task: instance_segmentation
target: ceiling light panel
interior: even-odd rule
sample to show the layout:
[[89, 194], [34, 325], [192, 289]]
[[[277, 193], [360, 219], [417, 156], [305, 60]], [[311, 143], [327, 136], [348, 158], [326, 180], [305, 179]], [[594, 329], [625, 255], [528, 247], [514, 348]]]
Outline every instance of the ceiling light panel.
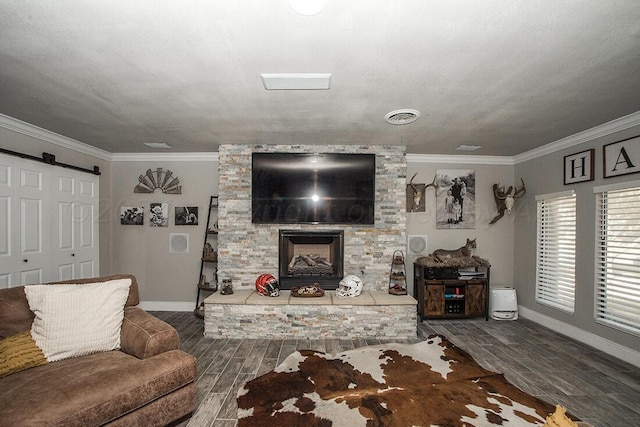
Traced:
[[158, 149], [168, 149], [173, 147], [164, 142], [157, 142], [153, 143], [145, 143], [143, 144], [151, 148]]
[[331, 74], [327, 73], [265, 73], [260, 74], [265, 90], [327, 90], [330, 88]]
[[454, 150], [459, 151], [474, 151], [478, 150], [483, 147], [479, 145], [464, 145], [464, 144], [459, 146]]

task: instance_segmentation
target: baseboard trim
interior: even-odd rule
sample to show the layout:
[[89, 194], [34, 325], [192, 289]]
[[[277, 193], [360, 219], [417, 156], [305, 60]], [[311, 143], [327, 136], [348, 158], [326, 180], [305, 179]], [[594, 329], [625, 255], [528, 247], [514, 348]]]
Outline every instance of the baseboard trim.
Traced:
[[140, 301], [139, 307], [146, 311], [168, 311], [189, 312], [195, 310], [195, 304], [192, 302], [182, 302], [160, 301]]
[[524, 318], [532, 321], [590, 346], [635, 366], [640, 368], [640, 353], [629, 348], [573, 326], [544, 315], [522, 306], [518, 306], [519, 314]]

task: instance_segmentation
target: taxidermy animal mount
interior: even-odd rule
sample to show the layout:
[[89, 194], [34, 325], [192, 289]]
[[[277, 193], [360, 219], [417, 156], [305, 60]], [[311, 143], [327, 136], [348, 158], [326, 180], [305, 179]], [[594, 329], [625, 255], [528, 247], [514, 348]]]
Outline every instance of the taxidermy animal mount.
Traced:
[[425, 207], [424, 196], [427, 188], [432, 187], [437, 188], [436, 179], [435, 175], [431, 184], [426, 185], [424, 184], [414, 184], [413, 181], [416, 176], [417, 176], [418, 172], [416, 172], [412, 177], [407, 187], [407, 212], [425, 212]]
[[471, 240], [467, 238], [465, 246], [457, 249], [452, 250], [438, 249], [433, 252], [432, 255], [437, 261], [442, 262], [448, 258], [464, 258], [473, 256], [477, 247], [476, 239]]
[[509, 186], [505, 192], [505, 187], [498, 184], [493, 184], [493, 191], [498, 213], [489, 224], [493, 224], [503, 217], [505, 212], [506, 212], [509, 216], [515, 203], [515, 199], [522, 197], [526, 192], [525, 184], [521, 177], [522, 187], [516, 188], [514, 193], [511, 194], [514, 189], [514, 186]]

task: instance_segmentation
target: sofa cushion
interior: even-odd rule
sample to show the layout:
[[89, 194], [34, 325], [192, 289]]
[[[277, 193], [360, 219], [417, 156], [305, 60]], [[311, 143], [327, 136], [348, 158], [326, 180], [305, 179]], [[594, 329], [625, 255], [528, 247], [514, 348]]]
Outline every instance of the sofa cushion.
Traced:
[[19, 426], [78, 426], [103, 425], [194, 382], [196, 375], [196, 362], [194, 357], [180, 350], [173, 350], [144, 360], [119, 351], [96, 353], [85, 356], [63, 360], [13, 374], [2, 379], [0, 385], [0, 399], [3, 415], [0, 419], [0, 427]]
[[43, 365], [48, 363], [41, 349], [36, 344], [29, 331], [21, 333], [0, 340], [0, 378], [27, 369]]
[[28, 303], [24, 291], [24, 286], [14, 288], [0, 289], [0, 338], [3, 338], [27, 331], [29, 330], [33, 320], [33, 314], [29, 309]]
[[24, 290], [27, 296], [30, 309], [35, 315], [31, 330], [31, 334], [36, 343], [42, 350], [47, 360], [51, 362], [101, 351], [108, 351], [120, 348], [120, 334], [124, 313], [124, 308], [129, 292], [131, 279], [119, 279], [105, 282], [79, 285], [74, 284], [38, 285], [25, 286]]
[[[12, 288], [4, 289], [0, 289], [0, 339], [11, 336], [15, 334], [27, 331], [31, 328], [34, 316], [29, 307], [24, 290], [24, 285]], [[119, 279], [131, 279], [131, 285], [127, 301], [125, 306], [135, 306], [139, 304], [139, 298], [137, 281], [134, 275], [128, 274], [119, 274], [115, 275], [105, 276], [95, 278], [75, 279], [58, 282], [64, 284], [87, 284]]]

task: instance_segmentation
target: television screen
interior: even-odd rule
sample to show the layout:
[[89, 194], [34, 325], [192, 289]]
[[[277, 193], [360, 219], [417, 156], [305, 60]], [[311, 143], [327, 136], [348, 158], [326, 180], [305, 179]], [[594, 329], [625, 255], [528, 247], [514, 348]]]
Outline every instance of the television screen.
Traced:
[[325, 224], [374, 224], [375, 177], [375, 154], [348, 154], [326, 153], [321, 154], [299, 153], [252, 153], [252, 223], [302, 223]]

